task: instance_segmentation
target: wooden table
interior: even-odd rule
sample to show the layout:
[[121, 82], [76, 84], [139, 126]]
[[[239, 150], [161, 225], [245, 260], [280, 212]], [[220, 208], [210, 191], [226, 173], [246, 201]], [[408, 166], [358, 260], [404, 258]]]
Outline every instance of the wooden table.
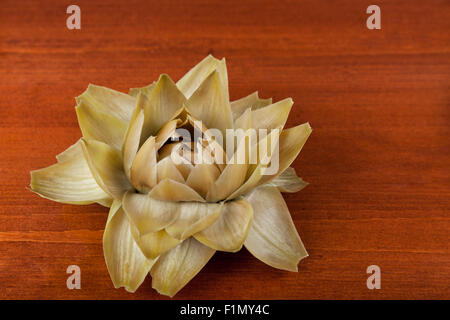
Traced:
[[[338, 1], [231, 1], [75, 1], [81, 7], [81, 30], [67, 30], [66, 23], [68, 2], [3, 0], [0, 5], [0, 298], [5, 299], [166, 299], [152, 290], [149, 278], [134, 295], [114, 289], [105, 266], [101, 241], [108, 210], [98, 205], [78, 206], [60, 204], [43, 199], [28, 191], [29, 171], [55, 163], [54, 156], [80, 137], [73, 101], [91, 82], [127, 92], [128, 88], [149, 84], [164, 72], [176, 80], [208, 53], [227, 58], [231, 98], [236, 99], [258, 89], [262, 97], [273, 97], [275, 101], [291, 96], [295, 102], [288, 126], [310, 121], [314, 131], [293, 167], [311, 185], [301, 192], [285, 196], [297, 227], [311, 256], [300, 263], [298, 274], [275, 270], [254, 259], [245, 249], [236, 254], [217, 253], [201, 273], [175, 297], [182, 299], [411, 299], [450, 298], [450, 156], [450, 2], [446, 0], [375, 1], [381, 8], [381, 30], [368, 30], [366, 9], [373, 1], [342, 0]], [[82, 290], [68, 290], [66, 268], [73, 263], [81, 267]], [[377, 264], [381, 269], [381, 290], [368, 290], [366, 267]]]

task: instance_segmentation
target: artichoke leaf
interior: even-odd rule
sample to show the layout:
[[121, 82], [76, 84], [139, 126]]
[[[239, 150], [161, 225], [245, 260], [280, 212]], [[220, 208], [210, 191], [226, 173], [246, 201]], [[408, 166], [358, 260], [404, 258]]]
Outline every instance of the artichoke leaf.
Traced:
[[[278, 146], [279, 140], [278, 138], [280, 133], [279, 130], [273, 130], [267, 135], [261, 139], [256, 147], [252, 147], [250, 151], [251, 155], [251, 160], [254, 162], [256, 159], [256, 164], [252, 164], [248, 166], [247, 177], [244, 183], [236, 190], [232, 194], [227, 197], [227, 201], [228, 200], [234, 199], [249, 192], [259, 184], [265, 173], [270, 159], [274, 153], [276, 147]], [[260, 150], [260, 145], [267, 147]], [[265, 162], [261, 162], [262, 159]]]
[[130, 121], [136, 104], [136, 98], [124, 93], [104, 87], [90, 84], [85, 92], [76, 98], [77, 105], [84, 102], [96, 111], [113, 116], [127, 123]]
[[263, 262], [275, 268], [296, 272], [298, 271], [297, 266], [299, 261], [308, 255], [298, 234], [286, 204], [280, 192], [276, 187], [270, 186], [261, 186], [250, 193], [247, 197], [253, 209], [253, 220], [251, 226], [244, 244], [251, 254]]
[[186, 184], [200, 194], [204, 199], [208, 191], [220, 175], [220, 171], [215, 164], [198, 164], [192, 168], [186, 181]]
[[172, 157], [173, 155], [172, 162], [175, 157], [175, 161], [174, 163], [177, 169], [182, 175], [185, 180], [187, 179], [190, 173], [194, 166], [192, 164], [190, 160], [185, 158], [185, 154], [181, 154], [176, 152], [180, 150], [181, 145], [182, 144], [179, 142], [164, 145], [160, 150], [158, 156], [159, 156], [159, 160], [163, 159], [167, 157]]
[[159, 131], [156, 136], [156, 146], [158, 150], [163, 146], [165, 142], [166, 142], [173, 137], [175, 137], [177, 127], [183, 122], [179, 119], [175, 119], [165, 123]]
[[312, 130], [308, 122], [304, 124], [284, 130], [281, 132], [279, 140], [279, 168], [277, 173], [272, 175], [265, 175], [258, 184], [264, 184], [269, 182], [274, 179], [287, 169], [292, 163], [296, 158], [305, 144]]
[[73, 157], [77, 157], [78, 155], [83, 154], [83, 153], [80, 141], [81, 141], [81, 138], [77, 140], [77, 141], [62, 152], [56, 155], [56, 158], [58, 162], [64, 162], [64, 161], [73, 159]]
[[220, 130], [224, 138], [226, 135], [226, 129], [233, 128], [233, 122], [230, 105], [227, 97], [227, 93], [221, 86], [219, 73], [215, 71], [209, 75], [189, 99], [186, 103], [186, 110], [196, 118], [201, 120], [204, 125], [208, 128], [212, 128]]
[[211, 203], [189, 202], [179, 203], [179, 214], [176, 220], [166, 228], [167, 233], [171, 236], [177, 239], [183, 240], [200, 231], [206, 228], [216, 221], [222, 213], [223, 207], [223, 203]]
[[130, 292], [135, 292], [144, 280], [156, 260], [148, 259], [143, 253], [135, 241], [131, 230], [131, 226], [126, 215], [120, 206], [120, 202], [116, 200], [111, 207], [103, 237], [103, 247], [104, 255], [108, 271], [115, 288], [123, 287]]
[[275, 103], [256, 110], [252, 110], [252, 127], [257, 130], [262, 129], [268, 129], [283, 128], [286, 122], [291, 109], [293, 104], [292, 98], [288, 98], [281, 101]]
[[59, 162], [48, 167], [37, 170], [31, 171], [31, 182], [30, 186], [33, 192], [37, 193], [42, 197], [59, 202], [73, 204], [90, 204], [96, 202], [107, 201], [110, 197], [99, 185], [93, 175], [86, 160], [79, 141], [57, 156]]
[[157, 163], [157, 179], [158, 183], [163, 180], [166, 179], [170, 179], [184, 184], [185, 180], [183, 176], [177, 168], [170, 157], [165, 157]]
[[280, 175], [272, 180], [269, 184], [278, 188], [281, 192], [285, 192], [294, 193], [299, 191], [306, 187], [309, 184], [303, 180], [299, 177], [297, 175], [294, 168], [290, 167], [283, 171]]
[[233, 116], [235, 120], [243, 114], [241, 113], [245, 112], [245, 110], [249, 108], [252, 110], [256, 110], [258, 109], [269, 105], [272, 104], [272, 98], [264, 99], [260, 99], [257, 91], [247, 96], [237, 100], [231, 102], [231, 108]]
[[211, 55], [209, 55], [206, 57], [183, 76], [177, 83], [177, 87], [181, 90], [187, 99], [189, 99], [211, 73], [215, 71], [218, 72], [221, 85], [226, 93], [226, 98], [229, 102], [228, 87], [228, 77], [227, 72], [226, 63], [225, 59], [219, 60], [215, 58]]
[[219, 177], [214, 183], [211, 187], [207, 194], [206, 199], [210, 202], [214, 202], [226, 199], [229, 196], [243, 184], [245, 180], [248, 167], [248, 164], [229, 163]]
[[122, 148], [123, 165], [126, 175], [130, 180], [130, 171], [132, 163], [135, 157], [140, 146], [140, 139], [142, 131], [144, 120], [144, 111], [138, 107], [135, 110], [126, 132]]
[[132, 163], [130, 171], [130, 177], [134, 187], [139, 190], [143, 192], [147, 192], [157, 184], [157, 152], [156, 148], [155, 137], [151, 136], [147, 140], [142, 146], [137, 153]]
[[81, 100], [76, 109], [79, 124], [84, 138], [91, 140], [97, 140], [105, 143], [119, 150], [121, 150], [128, 123], [112, 115], [103, 113], [94, 109], [82, 101]]
[[142, 94], [138, 95], [137, 105], [144, 110], [144, 121], [141, 138], [141, 142], [145, 141], [148, 137], [156, 135], [163, 125], [181, 112], [186, 99], [167, 74], [162, 74], [157, 82], [148, 95]]
[[194, 237], [199, 241], [205, 245], [216, 250], [231, 252], [236, 252], [240, 250], [247, 236], [251, 223], [253, 215], [253, 209], [249, 202], [244, 197], [233, 201], [226, 202], [223, 211], [218, 220], [203, 230], [195, 234]]
[[194, 190], [185, 184], [169, 179], [164, 179], [157, 184], [149, 193], [148, 195], [152, 198], [163, 201], [175, 201], [173, 202], [182, 201], [194, 201], [205, 202], [204, 198], [203, 198]]
[[250, 108], [247, 108], [234, 122], [234, 129], [241, 129], [246, 130], [252, 128], [252, 112]]
[[149, 85], [143, 87], [135, 88], [130, 88], [128, 93], [129, 95], [134, 97], [137, 98], [140, 93], [142, 93], [148, 95], [154, 87], [156, 82], [154, 82]]
[[152, 279], [152, 287], [160, 293], [172, 297], [188, 283], [207, 263], [216, 251], [204, 245], [191, 237], [164, 254], [160, 256], [150, 272]]
[[124, 210], [137, 229], [141, 236], [148, 233], [152, 233], [163, 229], [173, 223], [179, 217], [179, 209], [180, 203], [175, 202], [163, 201], [151, 198], [146, 194], [134, 193], [130, 191], [125, 194], [123, 198], [123, 203], [122, 205]]
[[180, 243], [181, 241], [176, 239], [169, 236], [165, 230], [161, 230], [156, 232], [148, 233], [144, 235], [140, 235], [136, 227], [131, 223], [131, 231], [134, 239], [144, 255], [149, 259], [153, 260], [158, 258], [162, 254], [171, 249]]
[[114, 199], [120, 200], [125, 192], [133, 188], [127, 178], [123, 170], [123, 163], [121, 155], [119, 151], [104, 143], [99, 141], [82, 139], [81, 144], [86, 159], [90, 169], [99, 186]]

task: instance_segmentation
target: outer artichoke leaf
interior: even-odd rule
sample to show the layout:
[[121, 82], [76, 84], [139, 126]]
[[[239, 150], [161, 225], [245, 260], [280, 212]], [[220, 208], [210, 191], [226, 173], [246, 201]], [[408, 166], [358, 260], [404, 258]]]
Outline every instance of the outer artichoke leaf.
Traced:
[[180, 203], [178, 218], [170, 225], [166, 229], [167, 233], [171, 236], [177, 239], [183, 240], [200, 231], [208, 227], [216, 221], [222, 213], [223, 207], [223, 203], [209, 203], [189, 202]]
[[137, 98], [140, 93], [142, 93], [148, 95], [154, 87], [156, 82], [153, 82], [153, 83], [147, 86], [138, 88], [130, 88], [128, 93], [129, 95], [134, 97]]
[[212, 128], [220, 130], [224, 138], [226, 135], [226, 129], [233, 128], [233, 121], [229, 101], [227, 96], [227, 92], [222, 86], [220, 82], [220, 77], [218, 72], [214, 71], [209, 75], [189, 99], [186, 103], [186, 107], [189, 113], [191, 113], [195, 118], [200, 119], [207, 128]]
[[140, 139], [142, 131], [144, 120], [144, 111], [137, 107], [130, 122], [125, 135], [124, 142], [122, 148], [122, 153], [124, 170], [128, 178], [130, 179], [130, 171], [132, 163], [136, 155], [140, 145]]
[[194, 201], [205, 202], [205, 200], [194, 190], [185, 184], [169, 179], [164, 179], [157, 184], [149, 193], [149, 196], [152, 198], [163, 201]]
[[180, 113], [186, 100], [183, 94], [178, 89], [168, 75], [162, 74], [157, 82], [148, 95], [144, 94], [139, 95], [138, 98], [137, 105], [144, 110], [144, 123], [142, 132], [141, 141], [145, 141], [148, 137], [156, 135], [163, 125], [174, 117], [175, 115]]
[[283, 100], [262, 108], [252, 111], [252, 125], [254, 129], [268, 129], [283, 128], [286, 122], [291, 109], [293, 104], [292, 98], [288, 98]]
[[243, 112], [234, 122], [234, 128], [237, 129], [241, 129], [246, 130], [252, 128], [252, 112], [250, 108], [249, 108]]
[[282, 131], [280, 135], [279, 142], [279, 168], [277, 173], [273, 175], [265, 175], [258, 184], [264, 184], [269, 182], [278, 176], [288, 168], [296, 158], [300, 152], [307, 140], [312, 131], [309, 123], [304, 123], [304, 124], [288, 129]]
[[73, 157], [76, 157], [83, 154], [82, 148], [80, 142], [81, 138], [74, 143], [74, 144], [70, 146], [62, 152], [57, 155], [56, 156], [57, 161], [60, 162], [64, 162], [64, 161], [73, 159]]
[[101, 188], [113, 198], [118, 200], [122, 199], [123, 194], [132, 188], [123, 170], [123, 163], [121, 155], [119, 151], [104, 143], [99, 141], [82, 139], [81, 145], [83, 149], [83, 152], [93, 176]]
[[148, 195], [130, 192], [127, 192], [123, 199], [123, 209], [136, 227], [141, 236], [148, 233], [152, 233], [163, 229], [173, 223], [179, 217], [179, 209], [180, 203], [175, 202], [163, 201], [151, 198]]
[[79, 104], [76, 108], [78, 122], [84, 138], [103, 142], [119, 150], [121, 150], [128, 123], [114, 116], [98, 111], [81, 100]]
[[144, 255], [149, 259], [156, 259], [162, 254], [171, 249], [180, 243], [181, 241], [176, 239], [169, 236], [165, 230], [161, 230], [156, 232], [148, 233], [144, 235], [140, 235], [136, 227], [130, 221], [131, 227], [131, 231], [134, 239]]
[[143, 192], [147, 192], [157, 184], [157, 152], [156, 148], [155, 137], [151, 136], [147, 140], [142, 146], [137, 153], [132, 163], [130, 171], [130, 176], [134, 187], [139, 190]]
[[110, 276], [115, 288], [123, 287], [130, 292], [135, 292], [144, 280], [153, 265], [155, 261], [147, 258], [136, 243], [131, 231], [131, 226], [126, 215], [116, 200], [111, 207], [108, 219], [103, 236], [103, 250], [106, 263]]
[[258, 93], [257, 91], [247, 96], [237, 100], [231, 102], [231, 108], [233, 116], [235, 120], [243, 114], [241, 113], [245, 112], [245, 110], [249, 108], [252, 110], [256, 110], [258, 109], [269, 105], [272, 104], [272, 98], [265, 99], [261, 99], [258, 97]]
[[107, 201], [110, 197], [98, 184], [91, 171], [85, 158], [79, 141], [57, 157], [60, 162], [48, 167], [37, 170], [31, 171], [31, 182], [30, 186], [32, 191], [47, 199], [59, 202], [73, 204], [90, 204], [99, 201]]
[[215, 58], [211, 55], [209, 55], [206, 57], [181, 78], [177, 83], [177, 87], [182, 91], [185, 97], [189, 99], [205, 80], [212, 72], [216, 71], [218, 72], [221, 85], [226, 93], [226, 97], [229, 101], [228, 90], [228, 78], [226, 64], [225, 59], [219, 60]]
[[195, 234], [194, 237], [202, 243], [216, 250], [231, 252], [235, 252], [240, 250], [247, 236], [251, 224], [253, 213], [252, 205], [244, 198], [226, 202], [223, 211], [218, 220], [205, 229]]
[[297, 272], [297, 266], [299, 261], [308, 255], [304, 247], [293, 222], [287, 206], [281, 194], [277, 188], [272, 186], [261, 186], [253, 191], [247, 198], [253, 208], [253, 221], [244, 244], [247, 249], [257, 258], [272, 267], [289, 271]]
[[206, 246], [191, 237], [175, 247], [161, 256], [155, 264], [150, 273], [152, 277], [152, 287], [160, 293], [172, 297], [188, 283], [206, 264], [214, 254], [216, 251]]
[[299, 177], [297, 175], [294, 168], [288, 167], [284, 172], [270, 182], [269, 184], [278, 188], [279, 191], [284, 192], [294, 193], [299, 191], [306, 187], [309, 184], [303, 180]]
[[136, 102], [136, 98], [124, 93], [100, 86], [90, 84], [85, 92], [76, 98], [76, 102], [79, 103], [84, 102], [95, 110], [118, 118], [128, 123], [130, 121]]
[[192, 168], [186, 181], [186, 184], [200, 194], [204, 198], [214, 183], [220, 175], [220, 171], [215, 164], [198, 164]]

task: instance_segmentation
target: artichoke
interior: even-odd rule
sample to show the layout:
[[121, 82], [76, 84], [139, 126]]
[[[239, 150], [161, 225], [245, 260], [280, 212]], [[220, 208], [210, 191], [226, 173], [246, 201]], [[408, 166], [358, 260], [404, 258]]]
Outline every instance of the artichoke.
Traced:
[[[56, 164], [31, 172], [31, 190], [43, 197], [57, 202], [82, 205], [96, 203], [110, 208], [103, 237], [104, 258], [115, 288], [123, 287], [130, 292], [134, 292], [150, 272], [153, 287], [161, 294], [173, 296], [193, 278], [217, 251], [236, 252], [244, 245], [253, 256], [275, 268], [297, 272], [297, 264], [307, 253], [297, 232], [286, 204], [280, 192], [296, 192], [307, 185], [290, 166], [299, 153], [312, 131], [308, 123], [283, 130], [293, 103], [290, 98], [274, 103], [269, 99], [260, 99], [257, 92], [236, 101], [229, 102], [227, 69], [225, 59], [219, 60], [209, 55], [175, 83], [163, 73], [157, 81], [145, 87], [132, 89], [126, 94], [99, 86], [89, 85], [86, 91], [76, 98], [76, 111], [82, 136], [76, 143], [58, 155]], [[216, 137], [231, 134], [238, 142], [222, 141]], [[198, 137], [192, 141], [186, 139], [186, 132]], [[238, 130], [245, 133], [259, 131], [254, 135], [237, 135]]]

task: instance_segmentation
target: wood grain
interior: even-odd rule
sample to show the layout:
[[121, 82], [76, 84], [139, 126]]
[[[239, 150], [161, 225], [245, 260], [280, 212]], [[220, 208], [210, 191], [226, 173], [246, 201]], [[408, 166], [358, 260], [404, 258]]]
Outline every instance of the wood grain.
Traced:
[[[259, 89], [261, 96], [278, 100], [291, 96], [295, 103], [288, 125], [310, 121], [314, 131], [294, 166], [299, 174], [311, 184], [305, 190], [285, 197], [310, 256], [299, 264], [299, 273], [280, 272], [259, 262], [244, 250], [236, 254], [218, 253], [193, 281], [177, 295], [177, 299], [413, 299], [450, 298], [450, 259], [449, 242], [450, 220], [450, 90], [450, 2], [446, 0], [377, 1], [382, 13], [382, 30], [366, 29], [366, 8], [373, 2], [352, 0], [282, 1], [96, 1], [78, 0], [82, 15], [82, 30], [68, 30], [65, 25], [67, 1], [25, 1], [3, 0], [0, 7], [0, 299], [167, 299], [152, 290], [149, 278], [134, 295], [113, 288], [104, 263], [101, 240], [108, 210], [97, 205], [83, 206], [64, 205], [42, 199], [27, 190], [30, 170], [53, 164], [54, 156], [80, 137], [73, 101], [91, 82], [121, 90], [148, 84], [164, 72], [176, 80], [208, 53], [227, 58], [231, 98], [236, 99]], [[66, 289], [66, 267], [72, 264], [80, 265], [82, 272], [82, 290]], [[366, 268], [372, 264], [380, 265], [382, 272], [382, 290], [368, 290]]]

